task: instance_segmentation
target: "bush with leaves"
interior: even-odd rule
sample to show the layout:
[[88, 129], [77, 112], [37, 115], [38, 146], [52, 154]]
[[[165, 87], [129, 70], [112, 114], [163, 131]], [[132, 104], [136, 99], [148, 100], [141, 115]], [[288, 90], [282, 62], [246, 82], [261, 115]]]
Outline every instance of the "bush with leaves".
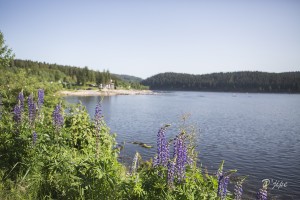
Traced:
[[[118, 149], [114, 148], [115, 144], [115, 136], [111, 134], [103, 119], [101, 119], [100, 129], [96, 129], [96, 125], [90, 118], [84, 107], [80, 104], [69, 109], [67, 114], [63, 113], [63, 109], [59, 109], [58, 113], [54, 116], [56, 106], [53, 106], [53, 112], [39, 107], [40, 110], [32, 110], [32, 106], [37, 109], [36, 105], [37, 101], [33, 96], [39, 96], [31, 94], [28, 98], [25, 94], [25, 99], [29, 98], [29, 105], [24, 106], [20, 113], [5, 112], [1, 120], [0, 151], [1, 158], [0, 167], [0, 173], [2, 181], [1, 188], [3, 194], [8, 194], [0, 198], [8, 198], [15, 190], [19, 191], [19, 195], [23, 198], [30, 196], [30, 198], [39, 199], [49, 198], [52, 199], [72, 199], [83, 198], [88, 199], [99, 198], [104, 196], [109, 199], [113, 199], [118, 195], [117, 190], [123, 174], [125, 175], [124, 167], [117, 161]], [[56, 115], [61, 115], [62, 123], [58, 129], [55, 120]], [[99, 146], [96, 145], [96, 135], [99, 135]], [[20, 100], [18, 100], [17, 107], [20, 107]], [[44, 116], [43, 118], [37, 116], [39, 115]]]

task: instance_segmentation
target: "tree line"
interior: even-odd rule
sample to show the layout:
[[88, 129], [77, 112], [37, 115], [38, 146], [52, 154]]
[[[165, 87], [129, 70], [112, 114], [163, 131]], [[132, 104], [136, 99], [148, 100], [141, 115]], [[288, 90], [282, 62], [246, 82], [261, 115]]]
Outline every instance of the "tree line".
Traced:
[[74, 86], [97, 85], [103, 84], [104, 85], [110, 83], [111, 79], [115, 84], [115, 86], [119, 88], [130, 89], [146, 89], [146, 87], [140, 84], [138, 80], [142, 80], [140, 78], [126, 75], [111, 74], [109, 70], [98, 71], [92, 70], [85, 66], [84, 68], [73, 66], [54, 64], [44, 62], [40, 62], [28, 60], [15, 59], [10, 62], [8, 66], [1, 68], [7, 71], [18, 72], [18, 70], [24, 70], [28, 77], [37, 77], [41, 81], [47, 81], [60, 82], [66, 87], [71, 88]]
[[142, 81], [141, 83], [145, 85], [150, 87], [150, 89], [161, 90], [178, 90], [201, 91], [217, 91], [240, 92], [277, 92], [300, 93], [300, 72], [269, 73], [265, 72], [251, 71], [243, 71], [239, 72], [217, 73], [199, 75], [180, 73], [174, 73], [170, 72], [157, 74]]
[[51, 64], [44, 62], [38, 62], [29, 60], [25, 60], [15, 59], [10, 63], [10, 68], [20, 68], [25, 70], [27, 74], [40, 77], [44, 80], [51, 81], [62, 81], [66, 83], [70, 83], [78, 85], [84, 85], [88, 83], [101, 84], [105, 84], [109, 82], [113, 78], [108, 70], [103, 70], [102, 72], [98, 71], [91, 70], [87, 67], [81, 68], [72, 66], [55, 64]]

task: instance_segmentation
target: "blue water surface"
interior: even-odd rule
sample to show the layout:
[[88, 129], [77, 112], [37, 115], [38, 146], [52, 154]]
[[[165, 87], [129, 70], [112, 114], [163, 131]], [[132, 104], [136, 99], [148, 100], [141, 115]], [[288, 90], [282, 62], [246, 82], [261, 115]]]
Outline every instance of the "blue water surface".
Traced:
[[[199, 153], [199, 165], [213, 173], [218, 167], [221, 161], [225, 159], [225, 170], [238, 169], [237, 176], [248, 175], [244, 188], [246, 199], [255, 199], [256, 192], [261, 187], [263, 178], [285, 183], [286, 187], [274, 188], [271, 184], [267, 192], [271, 199], [300, 199], [300, 94], [265, 94], [198, 92], [163, 92], [156, 95], [129, 95], [104, 97], [102, 101], [103, 114], [106, 122], [111, 129], [111, 133], [117, 133], [117, 143], [125, 143], [125, 147], [122, 153], [121, 162], [130, 163], [133, 156], [136, 151], [140, 152], [144, 160], [154, 157], [156, 150], [156, 137], [158, 129], [165, 124], [172, 124], [167, 133], [167, 137], [172, 138], [180, 132], [180, 128], [192, 125], [196, 135], [196, 142]], [[87, 97], [69, 96], [65, 99], [72, 104], [81, 101], [86, 107], [92, 117], [96, 104], [102, 98], [97, 96]], [[139, 141], [154, 146], [154, 148], [146, 149], [130, 143], [133, 141]], [[189, 116], [186, 120], [182, 119]]]

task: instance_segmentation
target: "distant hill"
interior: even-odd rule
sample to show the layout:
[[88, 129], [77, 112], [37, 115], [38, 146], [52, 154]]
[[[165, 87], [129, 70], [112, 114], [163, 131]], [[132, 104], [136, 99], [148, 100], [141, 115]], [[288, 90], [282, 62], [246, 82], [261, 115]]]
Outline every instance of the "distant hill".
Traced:
[[61, 81], [70, 83], [78, 85], [84, 85], [87, 83], [98, 83], [96, 84], [104, 83], [108, 83], [113, 78], [108, 70], [102, 72], [89, 69], [88, 67], [80, 68], [82, 67], [63, 65], [50, 63], [27, 60], [15, 59], [10, 63], [10, 69], [17, 68], [24, 69], [29, 76], [36, 76], [40, 79], [46, 81]]
[[111, 74], [114, 76], [124, 81], [132, 82], [137, 83], [141, 82], [143, 79], [141, 78], [129, 75], [119, 74]]
[[95, 85], [111, 83], [110, 82], [112, 79], [115, 83], [115, 87], [121, 88], [146, 89], [139, 82], [143, 79], [136, 77], [128, 75], [124, 75], [112, 74], [107, 70], [100, 71], [92, 70], [87, 67], [82, 68], [82, 67], [54, 64], [42, 62], [28, 60], [14, 59], [10, 64], [10, 66], [5, 69], [10, 71], [19, 70], [21, 69], [25, 71], [27, 76], [37, 77], [41, 81], [58, 81], [63, 83], [65, 87], [78, 86]]
[[260, 72], [242, 71], [240, 72], [216, 73], [200, 75], [189, 74], [168, 72], [155, 75], [146, 79], [141, 82], [142, 84], [150, 87], [150, 89], [159, 90], [178, 90], [201, 91], [221, 91], [244, 92], [270, 92], [293, 93], [300, 93], [300, 72], [269, 73], [265, 72]]

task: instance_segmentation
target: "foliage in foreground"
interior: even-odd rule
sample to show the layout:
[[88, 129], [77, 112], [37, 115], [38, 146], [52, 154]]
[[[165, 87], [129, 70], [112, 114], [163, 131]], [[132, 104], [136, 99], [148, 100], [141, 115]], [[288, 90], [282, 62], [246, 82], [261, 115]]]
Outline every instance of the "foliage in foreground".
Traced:
[[[61, 103], [53, 105], [53, 111], [45, 109], [44, 90], [39, 89], [36, 95], [32, 93], [27, 98], [22, 91], [18, 94], [17, 102], [12, 111], [2, 106], [1, 111], [0, 132], [0, 154], [1, 158], [0, 167], [0, 199], [7, 199], [233, 199], [233, 194], [227, 190], [230, 175], [236, 171], [223, 172], [223, 162], [216, 175], [203, 174], [200, 168], [196, 166], [196, 154], [189, 133], [183, 130], [174, 138], [168, 141], [165, 134], [167, 126], [163, 127], [158, 131], [157, 140], [157, 155], [153, 161], [142, 162], [140, 155], [136, 153], [130, 171], [118, 162], [118, 148], [116, 148], [115, 135], [111, 134], [103, 119], [100, 103], [96, 106], [94, 119], [91, 120], [84, 106], [80, 104], [68, 108], [65, 114]], [[235, 187], [235, 199], [241, 199], [243, 179]], [[262, 188], [258, 199], [266, 199], [266, 188]]]
[[[59, 104], [52, 113], [44, 111], [43, 106], [38, 103], [32, 102], [32, 94], [28, 98], [28, 107], [21, 92], [19, 100], [12, 113], [8, 111], [4, 108], [2, 111], [0, 144], [0, 152], [1, 158], [0, 167], [1, 183], [0, 187], [1, 193], [1, 199], [16, 199], [20, 198], [45, 199], [75, 199], [79, 198], [96, 199], [105, 196], [109, 199], [114, 197], [115, 186], [119, 184], [124, 170], [117, 160], [117, 151], [112, 148], [116, 142], [113, 135], [109, 134], [109, 130], [100, 117], [97, 129], [95, 123], [91, 121], [84, 107], [80, 105], [69, 109], [69, 113], [65, 114]], [[99, 145], [95, 146], [96, 138], [99, 138]], [[37, 102], [43, 102], [39, 98]]]
[[[66, 110], [64, 106], [53, 94], [62, 87], [58, 84], [39, 81], [37, 77], [28, 77], [28, 73], [23, 70], [11, 69], [0, 74], [0, 199], [150, 199], [232, 199], [233, 195], [227, 190], [230, 175], [235, 171], [223, 172], [223, 162], [216, 175], [203, 174], [200, 168], [196, 166], [197, 155], [194, 151], [193, 141], [190, 133], [182, 129], [175, 138], [168, 141], [165, 134], [167, 126], [160, 128], [157, 137], [157, 155], [153, 161], [142, 162], [138, 152], [136, 153], [130, 171], [118, 162], [118, 151], [115, 140], [115, 135], [111, 134], [103, 119], [100, 103], [96, 106], [95, 115], [92, 121], [83, 105], [72, 106]], [[0, 69], [6, 68], [13, 57], [10, 50], [4, 44], [3, 36], [0, 31]], [[234, 199], [241, 199], [243, 178], [235, 185]], [[257, 199], [267, 200], [266, 184], [257, 194]]]

